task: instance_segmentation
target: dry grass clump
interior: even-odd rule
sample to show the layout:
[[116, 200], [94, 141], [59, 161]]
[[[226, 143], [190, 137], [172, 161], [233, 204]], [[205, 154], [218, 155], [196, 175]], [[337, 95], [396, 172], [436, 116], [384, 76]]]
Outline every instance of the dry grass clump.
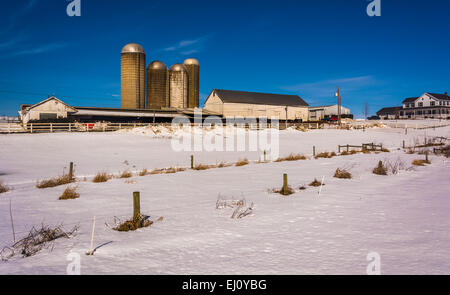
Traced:
[[109, 174], [105, 172], [100, 172], [93, 178], [92, 182], [97, 183], [107, 182], [109, 180], [113, 178], [113, 175]]
[[148, 217], [142, 216], [142, 214], [139, 218], [133, 219], [132, 219], [119, 223], [119, 225], [114, 228], [113, 229], [120, 232], [125, 232], [134, 231], [138, 229], [148, 227], [153, 224], [153, 221], [149, 220]]
[[345, 151], [341, 152], [340, 155], [343, 156], [352, 155], [360, 153], [360, 151], [354, 150], [350, 150], [352, 151], [347, 151], [349, 152]]
[[344, 169], [342, 169], [342, 170], [338, 168], [335, 173], [334, 176], [335, 178], [346, 179], [350, 179], [352, 178], [352, 174], [346, 170]]
[[226, 162], [222, 162], [218, 164], [217, 167], [218, 168], [223, 168], [232, 166], [232, 164], [224, 163]]
[[331, 158], [336, 156], [338, 155], [334, 152], [328, 153], [330, 152], [322, 152], [315, 156], [316, 159], [323, 158]]
[[123, 171], [119, 176], [119, 178], [123, 179], [125, 178], [129, 178], [133, 177], [133, 173], [130, 171]]
[[293, 161], [304, 160], [308, 159], [304, 155], [300, 154], [295, 154], [291, 153], [291, 154], [285, 157], [278, 158], [275, 162]]
[[150, 174], [150, 172], [146, 169], [141, 170], [138, 174], [140, 176], [145, 176]]
[[425, 160], [414, 160], [412, 163], [413, 165], [418, 166], [425, 166], [425, 164], [430, 164], [432, 163], [428, 160], [429, 161]]
[[271, 190], [269, 190], [269, 192], [283, 195], [284, 196], [286, 196], [291, 195], [295, 193], [295, 191], [292, 187], [288, 186], [286, 192], [284, 189], [284, 187], [283, 187], [280, 189], [275, 188]]
[[52, 178], [47, 180], [38, 181], [36, 185], [37, 188], [41, 189], [45, 188], [49, 188], [67, 184], [72, 183], [76, 180], [75, 179], [70, 177], [68, 174], [64, 174], [64, 175], [57, 177]]
[[379, 162], [377, 167], [373, 169], [373, 174], [380, 175], [387, 175], [387, 167], [382, 163], [384, 162], [380, 161]]
[[381, 152], [389, 153], [391, 151], [388, 149], [383, 147], [382, 149], [381, 147]]
[[198, 170], [198, 171], [211, 169], [213, 168], [217, 168], [215, 167], [217, 166], [213, 165], [198, 164], [194, 166], [193, 170]]
[[19, 254], [23, 257], [29, 257], [34, 255], [44, 248], [53, 249], [52, 242], [60, 238], [72, 238], [76, 233], [78, 229], [78, 226], [75, 226], [72, 230], [67, 232], [62, 229], [62, 226], [51, 227], [42, 225], [40, 229], [32, 228], [28, 235], [28, 236], [14, 244], [12, 247], [7, 247], [2, 250], [0, 254], [2, 260], [7, 260], [12, 257]]
[[299, 190], [306, 190], [307, 189], [306, 186], [303, 185], [299, 187]]
[[9, 191], [10, 189], [8, 186], [4, 185], [2, 181], [0, 181], [0, 193], [4, 193]]
[[319, 181], [317, 179], [313, 179], [315, 180], [308, 185], [314, 187], [319, 187], [323, 185], [326, 185], [324, 184], [323, 184]]
[[80, 195], [77, 191], [77, 187], [75, 186], [68, 186], [64, 191], [62, 195], [59, 198], [59, 200], [63, 200], [76, 199], [80, 197]]
[[149, 173], [150, 175], [161, 174], [173, 174], [178, 172], [182, 172], [186, 170], [185, 168], [173, 167], [169, 167], [171, 168], [156, 169], [152, 171]]
[[237, 162], [236, 162], [235, 166], [238, 167], [244, 166], [249, 164], [249, 162], [247, 158], [240, 160]]

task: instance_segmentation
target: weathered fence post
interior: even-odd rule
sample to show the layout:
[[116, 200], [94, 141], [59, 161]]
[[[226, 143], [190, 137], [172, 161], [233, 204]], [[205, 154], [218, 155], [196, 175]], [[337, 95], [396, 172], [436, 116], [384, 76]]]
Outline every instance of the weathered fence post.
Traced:
[[50, 123], [50, 132], [53, 133], [53, 125], [54, 124]]
[[133, 221], [136, 222], [140, 222], [140, 192], [133, 192]]
[[30, 126], [30, 133], [33, 133], [33, 123], [31, 123]]
[[425, 159], [427, 163], [429, 162], [428, 151], [426, 151], [425, 154]]
[[403, 149], [405, 149], [405, 140], [403, 140]]
[[70, 162], [69, 172], [69, 176], [70, 180], [73, 180], [73, 165], [74, 167], [73, 162]]
[[267, 151], [265, 149], [264, 152], [264, 162], [266, 162]]
[[317, 147], [313, 146], [313, 157], [317, 156], [316, 155], [316, 148]]
[[191, 169], [194, 169], [194, 155], [191, 155]]
[[71, 132], [71, 127], [72, 123], [69, 123], [69, 132]]
[[347, 144], [347, 154], [349, 151], [349, 144]]
[[288, 193], [288, 174], [285, 173], [283, 176], [283, 194], [287, 195]]
[[338, 153], [342, 152], [341, 151], [341, 147], [342, 146], [338, 145]]

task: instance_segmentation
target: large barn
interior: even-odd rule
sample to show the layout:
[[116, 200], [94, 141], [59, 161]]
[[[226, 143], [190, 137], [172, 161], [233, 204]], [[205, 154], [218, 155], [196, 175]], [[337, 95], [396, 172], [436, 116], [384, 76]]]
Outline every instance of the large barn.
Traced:
[[287, 120], [299, 122], [308, 121], [309, 111], [309, 106], [302, 98], [296, 95], [288, 95], [248, 92], [214, 89], [205, 102], [204, 109], [208, 111], [221, 114], [225, 118], [254, 118], [265, 117], [269, 119], [276, 117], [283, 121]]

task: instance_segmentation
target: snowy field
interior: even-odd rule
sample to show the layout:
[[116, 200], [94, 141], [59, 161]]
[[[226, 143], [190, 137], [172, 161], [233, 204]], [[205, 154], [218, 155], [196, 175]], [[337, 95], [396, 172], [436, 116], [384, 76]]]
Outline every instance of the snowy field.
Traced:
[[[372, 171], [379, 161], [402, 162], [409, 168], [414, 159], [424, 159], [423, 155], [405, 153], [401, 147], [404, 139], [407, 146], [434, 136], [450, 137], [450, 127], [405, 131], [399, 128], [378, 128], [362, 130], [316, 130], [305, 132], [290, 130], [280, 131], [280, 156], [301, 152], [310, 159], [292, 162], [255, 163], [262, 158], [261, 152], [174, 152], [171, 147], [171, 140], [165, 134], [158, 136], [138, 129], [128, 132], [0, 135], [0, 180], [13, 189], [0, 195], [0, 249], [13, 244], [9, 206], [11, 201], [17, 240], [23, 238], [33, 226], [63, 224], [67, 230], [79, 223], [80, 229], [75, 237], [56, 241], [51, 249], [45, 249], [30, 258], [15, 257], [0, 263], [0, 274], [66, 274], [67, 255], [72, 252], [81, 254], [81, 274], [366, 274], [367, 256], [370, 252], [380, 253], [382, 274], [450, 274], [450, 166], [447, 158], [430, 155], [431, 165], [401, 170], [399, 174], [384, 176], [373, 175]], [[195, 171], [189, 170], [174, 174], [135, 176], [131, 180], [113, 179], [105, 183], [94, 183], [90, 180], [97, 173], [103, 171], [116, 174], [124, 170], [138, 171], [144, 168], [190, 167], [190, 154], [195, 155], [195, 162], [205, 164], [232, 163], [246, 157], [252, 162], [246, 166]], [[114, 231], [104, 223], [111, 224], [115, 216], [124, 219], [132, 215], [132, 195], [134, 191], [141, 191], [141, 212], [154, 217], [165, 217], [162, 221], [134, 232], [123, 233]], [[36, 189], [36, 181], [61, 175], [71, 161], [75, 163], [80, 199], [59, 202], [58, 198], [67, 186], [43, 189]], [[370, 143], [382, 144], [392, 152], [340, 156], [329, 159], [312, 159], [313, 145], [317, 152], [337, 152], [338, 145]], [[253, 214], [242, 219], [230, 219], [233, 209], [215, 210], [218, 196], [229, 199], [244, 198], [255, 205]], [[271, 188], [281, 188], [283, 172], [289, 174], [289, 184], [298, 192], [288, 197], [270, 193]], [[99, 247], [93, 257], [84, 255], [89, 248], [93, 216], [97, 218], [94, 247]], [[354, 175], [352, 180], [332, 178], [336, 168], [346, 168]], [[310, 187], [301, 191], [297, 188], [324, 177], [324, 184], [319, 197], [319, 189]]]

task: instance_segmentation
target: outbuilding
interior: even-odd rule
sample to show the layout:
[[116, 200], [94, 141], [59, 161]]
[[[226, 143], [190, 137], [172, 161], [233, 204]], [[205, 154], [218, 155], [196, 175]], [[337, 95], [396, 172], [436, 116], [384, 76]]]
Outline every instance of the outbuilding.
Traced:
[[284, 121], [295, 121], [300, 122], [308, 120], [308, 104], [302, 98], [297, 95], [288, 95], [250, 92], [215, 89], [210, 93], [205, 103], [204, 109], [212, 112], [221, 114], [225, 119], [230, 118], [259, 118], [264, 117], [269, 119], [274, 118]]

